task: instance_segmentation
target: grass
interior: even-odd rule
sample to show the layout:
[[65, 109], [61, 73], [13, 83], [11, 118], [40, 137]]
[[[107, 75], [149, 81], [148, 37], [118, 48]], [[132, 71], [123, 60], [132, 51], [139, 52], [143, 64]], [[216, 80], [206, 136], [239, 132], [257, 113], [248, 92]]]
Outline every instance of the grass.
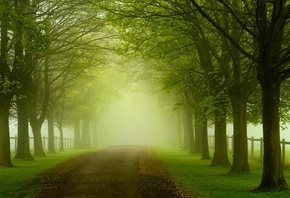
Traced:
[[37, 186], [31, 185], [34, 180], [42, 173], [58, 164], [84, 153], [89, 151], [87, 150], [68, 150], [64, 152], [59, 152], [55, 154], [47, 154], [47, 157], [37, 158], [33, 161], [21, 160], [12, 160], [15, 167], [11, 168], [0, 167], [0, 198], [29, 198], [34, 197], [38, 190]]
[[[230, 175], [228, 174], [230, 167], [213, 167], [209, 166], [211, 160], [201, 160], [201, 156], [197, 154], [191, 155], [186, 151], [180, 149], [170, 148], [156, 148], [155, 150], [158, 158], [164, 162], [173, 180], [188, 193], [192, 195], [197, 195], [198, 197], [211, 198], [271, 198], [275, 197], [282, 198], [290, 197], [290, 191], [274, 192], [251, 192], [251, 190], [258, 186], [261, 180], [262, 167], [261, 163], [257, 159], [249, 160], [251, 170], [251, 174]], [[285, 172], [286, 181], [290, 182], [290, 169], [286, 167]]]

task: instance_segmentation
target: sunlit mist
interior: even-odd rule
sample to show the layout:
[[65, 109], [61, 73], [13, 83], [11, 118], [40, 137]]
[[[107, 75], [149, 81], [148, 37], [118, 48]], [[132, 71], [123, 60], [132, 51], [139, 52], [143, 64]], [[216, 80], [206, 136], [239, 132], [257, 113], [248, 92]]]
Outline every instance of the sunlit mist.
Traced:
[[123, 99], [110, 105], [106, 114], [99, 122], [99, 132], [100, 144], [105, 145], [135, 145], [139, 144], [146, 145], [170, 145], [172, 141], [173, 126], [172, 125], [170, 114], [158, 104], [158, 100], [151, 94], [136, 92], [126, 94]]

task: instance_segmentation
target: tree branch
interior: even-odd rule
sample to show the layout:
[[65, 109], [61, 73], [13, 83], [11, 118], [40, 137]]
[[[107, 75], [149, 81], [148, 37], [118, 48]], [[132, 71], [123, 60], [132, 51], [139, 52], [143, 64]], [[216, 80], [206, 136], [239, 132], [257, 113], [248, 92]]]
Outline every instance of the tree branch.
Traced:
[[251, 35], [253, 36], [253, 38], [257, 39], [257, 35], [244, 24], [237, 15], [236, 12], [238, 11], [234, 11], [228, 4], [223, 1], [225, 0], [218, 0], [219, 2], [223, 4], [226, 9], [227, 7], [227, 9], [236, 20], [242, 27], [245, 30]]
[[290, 68], [286, 68], [288, 69], [285, 69], [279, 73], [280, 79], [282, 83], [283, 81], [290, 77]]
[[197, 4], [195, 0], [190, 0], [192, 3], [203, 17], [207, 19], [213, 26], [233, 44], [239, 51], [247, 57], [251, 59], [256, 62], [257, 62], [256, 56], [255, 58], [251, 53], [250, 53], [245, 50], [245, 49], [240, 46], [238, 42], [233, 39], [233, 37], [228, 34], [216, 21], [206, 13], [204, 11], [201, 7], [201, 6]]

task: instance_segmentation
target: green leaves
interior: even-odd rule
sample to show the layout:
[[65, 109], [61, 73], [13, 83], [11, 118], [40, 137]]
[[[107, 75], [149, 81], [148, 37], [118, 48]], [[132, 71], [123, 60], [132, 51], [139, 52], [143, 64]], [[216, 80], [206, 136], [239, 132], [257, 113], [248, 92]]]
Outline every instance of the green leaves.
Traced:
[[17, 81], [12, 81], [6, 76], [4, 76], [4, 77], [0, 75], [0, 93], [3, 94], [13, 94], [15, 90], [15, 88], [20, 86], [19, 82]]

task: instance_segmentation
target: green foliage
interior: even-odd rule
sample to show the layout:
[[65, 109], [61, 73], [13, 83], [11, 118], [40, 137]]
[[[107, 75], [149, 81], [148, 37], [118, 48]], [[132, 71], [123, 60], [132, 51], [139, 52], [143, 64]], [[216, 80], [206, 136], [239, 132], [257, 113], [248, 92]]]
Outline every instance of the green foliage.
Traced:
[[290, 104], [289, 97], [290, 99], [289, 84], [289, 80], [286, 80], [282, 83], [281, 88], [281, 97], [280, 112], [281, 126], [283, 129], [287, 129], [285, 128], [288, 122], [289, 124], [290, 122]]
[[13, 81], [9, 80], [8, 76], [4, 76], [4, 78], [1, 78], [0, 76], [0, 93], [5, 94], [9, 94], [14, 93], [15, 88], [20, 86], [19, 82], [17, 81]]
[[256, 125], [259, 124], [261, 124], [262, 120], [262, 105], [260, 101], [261, 101], [261, 92], [260, 87], [257, 87], [256, 91], [251, 95], [248, 101], [247, 106], [247, 118], [248, 122]]

